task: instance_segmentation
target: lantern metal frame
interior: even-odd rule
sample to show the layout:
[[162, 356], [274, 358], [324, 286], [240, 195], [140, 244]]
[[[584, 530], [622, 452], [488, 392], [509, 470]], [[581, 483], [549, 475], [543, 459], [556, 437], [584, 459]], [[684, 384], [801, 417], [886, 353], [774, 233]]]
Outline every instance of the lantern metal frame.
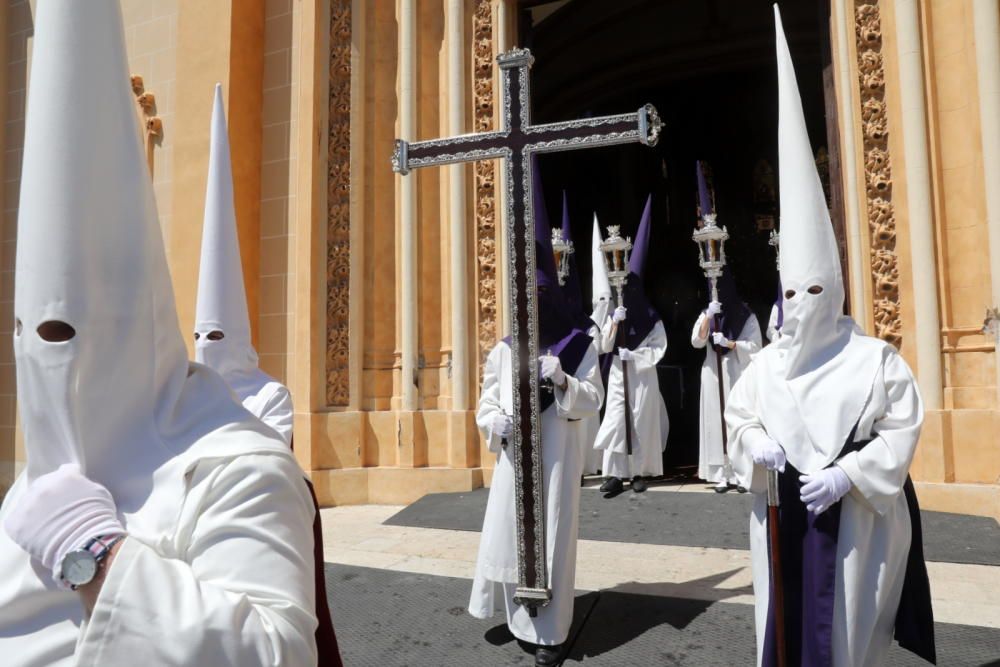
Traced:
[[725, 242], [730, 238], [726, 226], [718, 227], [716, 215], [714, 213], [702, 216], [703, 225], [695, 230], [692, 235], [692, 239], [699, 247], [699, 264], [710, 283], [713, 302], [718, 300], [717, 281], [722, 276], [723, 270], [727, 263], [725, 252]]
[[620, 226], [616, 225], [607, 226], [608, 238], [602, 241], [599, 246], [602, 253], [609, 282], [616, 290], [619, 306], [624, 306], [624, 288], [627, 283], [629, 268], [628, 269], [630, 253], [633, 247], [631, 237], [622, 237], [620, 233]]
[[572, 240], [563, 237], [562, 228], [553, 228], [551, 231], [551, 243], [557, 270], [558, 285], [564, 286], [566, 279], [569, 275], [570, 271], [569, 261], [570, 255], [574, 254], [575, 250]]
[[769, 235], [768, 244], [775, 249], [776, 256], [775, 259], [777, 268], [780, 270], [780, 234], [777, 229], [772, 229]]

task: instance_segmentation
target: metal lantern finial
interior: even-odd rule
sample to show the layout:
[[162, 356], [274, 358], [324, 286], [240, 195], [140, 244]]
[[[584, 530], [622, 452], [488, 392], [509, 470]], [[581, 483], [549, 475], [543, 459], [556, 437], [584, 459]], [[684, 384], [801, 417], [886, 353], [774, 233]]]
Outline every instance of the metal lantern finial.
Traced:
[[716, 282], [722, 275], [723, 269], [727, 262], [725, 254], [725, 243], [730, 237], [725, 227], [720, 228], [717, 224], [715, 213], [703, 216], [703, 225], [694, 231], [691, 239], [698, 244], [699, 252], [699, 263], [712, 286], [712, 299], [717, 300]]
[[619, 306], [623, 304], [623, 290], [626, 283], [629, 270], [629, 257], [632, 246], [631, 237], [623, 238], [620, 234], [620, 225], [612, 225], [607, 228], [609, 237], [600, 243], [600, 249], [603, 254], [609, 282], [617, 290]]
[[769, 245], [775, 248], [776, 256], [776, 264], [780, 271], [780, 236], [778, 230], [772, 229], [770, 232], [769, 239], [768, 241]]
[[563, 237], [561, 228], [553, 228], [551, 234], [551, 243], [557, 269], [557, 276], [559, 285], [563, 287], [570, 271], [569, 262], [569, 256], [575, 252], [574, 246], [572, 241]]

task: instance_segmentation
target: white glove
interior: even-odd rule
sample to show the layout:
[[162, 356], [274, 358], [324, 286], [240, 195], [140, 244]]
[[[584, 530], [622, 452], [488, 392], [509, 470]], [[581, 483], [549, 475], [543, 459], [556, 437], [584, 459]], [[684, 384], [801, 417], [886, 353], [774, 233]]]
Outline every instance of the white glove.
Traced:
[[852, 484], [847, 474], [837, 464], [823, 469], [812, 475], [800, 475], [799, 480], [804, 484], [800, 490], [800, 499], [807, 506], [807, 510], [817, 515], [821, 514], [848, 493]]
[[722, 311], [722, 306], [721, 302], [715, 301], [711, 301], [708, 306], [706, 310], [706, 314], [711, 317], [720, 314]]
[[499, 412], [494, 415], [491, 425], [492, 434], [498, 437], [503, 438], [509, 437], [513, 429], [513, 424], [512, 417], [502, 412]]
[[613, 312], [612, 319], [614, 323], [620, 323], [626, 319], [627, 312], [626, 308], [622, 306], [618, 306]]
[[716, 346], [723, 347], [728, 347], [731, 342], [722, 332], [713, 332], [712, 337], [713, 342]]
[[566, 374], [562, 369], [559, 357], [554, 355], [545, 355], [539, 358], [541, 366], [541, 378], [551, 380], [555, 386], [560, 387], [566, 382]]
[[33, 558], [51, 572], [55, 581], [61, 584], [61, 567], [64, 557], [70, 552], [83, 547], [93, 537], [114, 537], [126, 533], [118, 518], [115, 501], [107, 489], [83, 476], [77, 464], [64, 464], [54, 471], [46, 474], [28, 484], [25, 492], [5, 520], [4, 527], [9, 537]]
[[761, 429], [753, 429], [746, 434], [745, 438], [748, 450], [754, 463], [763, 466], [769, 470], [776, 470], [784, 473], [786, 458], [785, 453], [782, 447]]
[[618, 355], [620, 359], [624, 362], [636, 359], [635, 358], [635, 354], [629, 349], [621, 346], [618, 350]]

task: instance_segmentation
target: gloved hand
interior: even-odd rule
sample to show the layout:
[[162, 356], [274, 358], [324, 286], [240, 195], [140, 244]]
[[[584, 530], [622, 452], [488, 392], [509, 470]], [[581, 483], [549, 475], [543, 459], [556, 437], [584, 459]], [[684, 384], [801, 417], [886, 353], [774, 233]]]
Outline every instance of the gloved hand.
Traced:
[[502, 412], [497, 412], [492, 419], [491, 427], [492, 433], [497, 436], [503, 438], [509, 437], [513, 429], [513, 424], [512, 417]]
[[561, 387], [566, 381], [566, 374], [562, 369], [559, 357], [554, 355], [545, 355], [539, 358], [541, 366], [541, 378], [551, 380], [556, 387]]
[[713, 332], [712, 337], [713, 342], [716, 346], [723, 347], [729, 347], [731, 341], [726, 337], [724, 333], [720, 332]]
[[763, 429], [753, 429], [746, 434], [745, 439], [751, 457], [755, 464], [762, 465], [769, 470], [776, 470], [784, 473], [786, 458], [785, 453], [782, 447], [767, 434]]
[[706, 314], [710, 317], [720, 314], [722, 311], [722, 306], [721, 302], [715, 301], [711, 301], [708, 306], [706, 310]]
[[627, 312], [626, 308], [622, 306], [618, 306], [613, 312], [612, 319], [614, 323], [620, 323], [626, 319]]
[[115, 501], [107, 489], [83, 476], [77, 464], [64, 464], [54, 471], [43, 475], [27, 485], [25, 492], [5, 520], [4, 527], [9, 537], [33, 558], [51, 572], [55, 581], [61, 584], [61, 567], [64, 557], [72, 551], [82, 548], [87, 541], [98, 536], [113, 537], [126, 533], [118, 518]]
[[800, 475], [799, 480], [804, 484], [800, 490], [800, 498], [810, 512], [819, 515], [841, 499], [845, 495], [849, 492], [852, 484], [847, 474], [836, 464], [811, 475]]
[[620, 359], [624, 362], [634, 360], [635, 354], [629, 349], [621, 346], [618, 350], [618, 355]]

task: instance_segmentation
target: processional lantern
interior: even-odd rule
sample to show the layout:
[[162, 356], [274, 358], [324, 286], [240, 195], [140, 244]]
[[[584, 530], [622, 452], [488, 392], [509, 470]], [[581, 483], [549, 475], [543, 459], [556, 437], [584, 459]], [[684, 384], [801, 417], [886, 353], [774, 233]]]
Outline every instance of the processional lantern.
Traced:
[[553, 228], [551, 234], [551, 243], [554, 255], [557, 272], [558, 282], [560, 286], [564, 286], [570, 271], [569, 262], [570, 257], [575, 251], [573, 241], [563, 237], [562, 228]]
[[699, 263], [706, 277], [711, 282], [712, 301], [718, 301], [717, 283], [727, 262], [725, 252], [725, 242], [730, 238], [726, 227], [719, 227], [714, 212], [702, 216], [702, 225], [693, 232], [692, 239], [699, 247]]
[[608, 226], [608, 238], [600, 243], [600, 249], [603, 255], [609, 281], [611, 285], [615, 287], [617, 294], [619, 307], [624, 305], [623, 293], [627, 281], [629, 256], [633, 246], [630, 237], [621, 237], [619, 225]]

